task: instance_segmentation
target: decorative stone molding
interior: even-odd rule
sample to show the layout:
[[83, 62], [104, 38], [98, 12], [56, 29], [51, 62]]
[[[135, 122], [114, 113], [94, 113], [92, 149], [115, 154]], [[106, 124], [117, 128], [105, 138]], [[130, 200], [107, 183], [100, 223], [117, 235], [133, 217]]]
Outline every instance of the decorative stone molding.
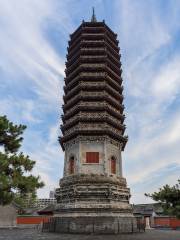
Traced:
[[65, 150], [67, 150], [72, 146], [75, 144], [79, 143], [80, 142], [87, 142], [85, 143], [92, 142], [102, 142], [106, 141], [108, 143], [106, 144], [111, 144], [119, 148], [120, 150], [122, 147], [122, 143], [118, 143], [120, 142], [113, 140], [115, 139], [112, 139], [107, 136], [79, 136], [75, 138], [75, 139], [67, 141], [68, 142], [64, 143]]
[[[130, 198], [129, 188], [126, 187], [126, 180], [123, 178], [118, 178], [108, 177], [104, 175], [100, 175], [92, 174], [91, 175], [85, 174], [81, 174], [77, 175], [72, 175], [64, 178], [60, 180], [60, 188], [56, 190], [56, 198], [58, 199], [59, 207], [61, 204], [61, 209], [65, 208], [66, 208], [68, 204], [76, 204], [71, 206], [75, 209], [77, 206], [77, 201], [79, 208], [83, 207], [84, 201], [86, 201], [86, 208], [90, 206], [98, 211], [99, 208], [112, 208], [113, 204], [115, 204], [116, 208], [115, 210], [125, 210], [131, 212], [131, 208], [129, 204], [129, 196]], [[108, 205], [109, 202], [109, 207]]]

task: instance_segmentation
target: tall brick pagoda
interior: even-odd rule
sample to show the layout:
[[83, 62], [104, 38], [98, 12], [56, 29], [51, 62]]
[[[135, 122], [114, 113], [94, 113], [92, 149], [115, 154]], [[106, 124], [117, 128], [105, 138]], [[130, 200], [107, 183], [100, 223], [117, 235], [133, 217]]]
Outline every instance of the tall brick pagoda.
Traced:
[[[64, 167], [64, 175], [60, 182], [60, 188], [56, 190], [56, 195], [58, 203], [56, 215], [59, 219], [56, 224], [57, 228], [66, 229], [63, 224], [68, 223], [68, 231], [75, 232], [116, 232], [129, 231], [135, 223], [132, 214], [132, 210], [129, 202], [130, 192], [126, 185], [126, 181], [122, 174], [122, 162], [121, 153], [124, 149], [128, 139], [124, 134], [125, 130], [124, 120], [125, 118], [124, 112], [123, 97], [122, 74], [119, 50], [117, 36], [104, 22], [98, 22], [93, 11], [91, 22], [83, 22], [74, 33], [70, 35], [65, 73], [64, 100], [61, 130], [60, 144], [65, 152]], [[123, 222], [125, 227], [121, 228]]]

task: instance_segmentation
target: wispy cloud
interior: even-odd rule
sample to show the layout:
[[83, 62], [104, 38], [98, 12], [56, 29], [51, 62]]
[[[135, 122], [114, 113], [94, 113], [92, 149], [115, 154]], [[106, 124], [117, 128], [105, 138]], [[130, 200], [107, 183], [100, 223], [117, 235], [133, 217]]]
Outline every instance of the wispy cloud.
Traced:
[[[0, 109], [0, 114], [6, 114], [13, 121], [20, 123], [25, 123], [28, 127], [24, 134], [24, 138], [23, 150], [33, 159], [37, 161], [34, 172], [41, 175], [47, 185], [42, 191], [47, 194], [50, 188], [49, 183], [55, 181], [58, 185], [58, 179], [60, 174], [62, 175], [62, 162], [63, 157], [58, 144], [58, 127], [57, 122], [59, 119], [59, 115], [58, 111], [61, 104], [64, 70], [64, 56], [60, 55], [56, 52], [52, 42], [48, 39], [47, 30], [54, 24], [58, 24], [57, 30], [63, 26], [64, 34], [64, 39], [67, 34], [67, 30], [64, 26], [70, 27], [71, 23], [63, 24], [67, 19], [68, 12], [60, 15], [56, 10], [56, 6], [62, 5], [65, 9], [66, 4], [58, 4], [58, 1], [51, 1], [47, 0], [41, 1], [9, 1], [1, 1], [0, 16], [0, 35], [2, 36], [0, 39], [0, 72], [1, 76], [0, 85], [1, 102]], [[55, 174], [53, 171], [58, 165], [59, 171]], [[54, 131], [54, 124], [56, 128]]]
[[[174, 184], [179, 174], [170, 175], [174, 171], [162, 171], [162, 169], [168, 168], [169, 164], [175, 164], [174, 170], [178, 168], [180, 164], [179, 155], [180, 133], [179, 128], [180, 110], [177, 102], [179, 98], [180, 72], [179, 60], [180, 52], [176, 47], [175, 38], [179, 31], [179, 24], [176, 23], [177, 19], [176, 8], [180, 9], [180, 4], [167, 1], [163, 6], [163, 1], [116, 1], [115, 7], [121, 9], [120, 14], [116, 15], [116, 21], [120, 23], [118, 28], [119, 32], [124, 74], [125, 94], [126, 96], [127, 130], [129, 137], [129, 142], [125, 151], [124, 160], [125, 175], [132, 187], [132, 191], [135, 196], [131, 200], [135, 202], [150, 201], [144, 198], [143, 192], [149, 187], [149, 191], [159, 186], [157, 182], [155, 187], [150, 180], [154, 178], [159, 181], [156, 176], [158, 172], [163, 172], [164, 177], [160, 184], [166, 184], [167, 179], [171, 179], [170, 183]], [[142, 182], [143, 187], [139, 187]], [[168, 16], [166, 20], [164, 16]]]
[[152, 93], [159, 101], [160, 102], [168, 101], [172, 99], [173, 101], [177, 94], [178, 95], [179, 95], [180, 89], [180, 56], [179, 54], [176, 56], [170, 57], [169, 61], [165, 64], [159, 69], [159, 73], [157, 75], [154, 79], [152, 86]]
[[[51, 19], [54, 14], [53, 4], [48, 0], [42, 1], [32, 1], [16, 2], [8, 0], [10, 1], [2, 1], [0, 11], [0, 20], [1, 24], [0, 33], [1, 37], [0, 42], [0, 48], [1, 58], [0, 62], [1, 72], [7, 75], [6, 84], [10, 84], [12, 80], [17, 82], [19, 88], [21, 83], [26, 89], [29, 84], [30, 90], [34, 91], [39, 97], [48, 101], [57, 100], [59, 85], [60, 87], [60, 79], [62, 79], [64, 74], [64, 59], [57, 54], [45, 36], [45, 22], [48, 26], [48, 20]], [[12, 76], [18, 76], [16, 79]]]

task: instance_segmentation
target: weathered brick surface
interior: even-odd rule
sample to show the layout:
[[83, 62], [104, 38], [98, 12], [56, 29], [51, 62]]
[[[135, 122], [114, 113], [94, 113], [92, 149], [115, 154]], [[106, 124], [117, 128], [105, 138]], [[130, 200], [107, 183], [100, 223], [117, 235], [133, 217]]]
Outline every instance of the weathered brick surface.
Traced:
[[51, 232], [70, 233], [75, 233], [106, 234], [112, 234], [125, 233], [136, 232], [138, 231], [137, 226], [136, 219], [132, 217], [91, 217], [87, 216], [89, 217], [55, 217], [51, 218], [51, 221], [47, 224], [43, 225], [43, 231]]

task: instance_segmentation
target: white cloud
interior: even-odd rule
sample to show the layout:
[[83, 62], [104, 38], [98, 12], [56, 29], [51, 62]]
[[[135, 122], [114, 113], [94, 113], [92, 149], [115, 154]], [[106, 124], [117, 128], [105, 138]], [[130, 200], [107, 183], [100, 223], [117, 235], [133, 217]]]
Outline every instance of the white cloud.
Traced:
[[169, 59], [169, 61], [160, 68], [159, 72], [155, 78], [153, 82], [152, 89], [152, 94], [161, 102], [166, 100], [167, 99], [171, 99], [177, 95], [178, 93], [179, 95], [180, 87], [180, 56], [174, 56], [174, 57]]
[[[6, 114], [10, 120], [16, 123], [25, 123], [28, 127], [24, 134], [24, 140], [22, 148], [25, 153], [29, 154], [32, 159], [36, 160], [36, 165], [34, 169], [34, 174], [40, 174], [47, 185], [42, 191], [45, 195], [53, 185], [57, 185], [59, 177], [62, 176], [63, 153], [60, 149], [58, 142], [58, 134], [59, 124], [50, 119], [48, 115], [50, 113], [57, 117], [59, 121], [57, 112], [59, 107], [62, 103], [62, 82], [64, 75], [64, 56], [60, 56], [56, 51], [46, 32], [48, 26], [56, 24], [56, 30], [63, 32], [60, 37], [68, 38], [69, 28], [72, 28], [71, 18], [67, 10], [68, 4], [54, 0], [40, 0], [36, 1], [34, 0], [16, 1], [9, 0], [5, 1], [0, 1], [0, 23], [1, 21], [0, 32], [1, 37], [0, 40], [0, 74], [4, 74], [0, 81], [1, 91], [1, 99], [0, 112], [2, 115]], [[60, 7], [61, 11], [58, 13], [56, 7]], [[59, 40], [61, 46], [61, 38]], [[47, 134], [43, 133], [47, 130]]]
[[[157, 3], [150, 4], [150, 1], [131, 1], [124, 0], [115, 2], [115, 8], [121, 12], [116, 15], [116, 22], [119, 22], [118, 27], [124, 75], [124, 79], [126, 100], [125, 106], [127, 106], [126, 112], [127, 117], [126, 121], [129, 138], [129, 142], [123, 155], [124, 163], [124, 174], [128, 182], [132, 187], [133, 199], [136, 203], [142, 201], [150, 201], [143, 196], [147, 188], [155, 190], [158, 185], [154, 186], [150, 183], [150, 179], [155, 177], [156, 173], [171, 164], [180, 164], [179, 155], [180, 134], [179, 113], [180, 109], [175, 102], [179, 97], [180, 85], [179, 70], [180, 68], [179, 63], [180, 55], [179, 50], [173, 53], [173, 50], [175, 33], [179, 31], [179, 26], [177, 19], [176, 9], [180, 7], [178, 4], [167, 4], [169, 8], [167, 19], [164, 19], [165, 11], [162, 15], [162, 11]], [[164, 177], [160, 184], [166, 184], [170, 177], [169, 172], [164, 172]], [[177, 174], [171, 177], [171, 181], [175, 182], [177, 178]], [[140, 189], [140, 183], [143, 183], [143, 188]], [[172, 17], [169, 16], [174, 13]]]
[[[56, 123], [55, 126], [51, 126], [48, 130], [46, 138], [43, 138], [42, 135], [41, 131], [29, 131], [25, 136], [23, 147], [23, 152], [24, 152], [30, 155], [30, 158], [36, 161], [36, 164], [33, 170], [34, 175], [39, 175], [44, 182], [45, 183], [45, 187], [39, 190], [38, 191], [39, 196], [42, 197], [47, 197], [50, 190], [51, 190], [58, 186], [59, 180], [61, 176], [62, 178], [63, 172], [63, 166], [64, 154], [61, 149], [58, 142], [59, 129], [58, 128], [58, 123]], [[46, 131], [46, 129], [44, 126], [44, 131]]]
[[115, 7], [116, 11], [120, 11], [120, 13], [116, 15], [116, 22], [115, 26], [119, 26], [118, 30], [119, 34], [121, 48], [123, 53], [126, 52], [126, 60], [124, 60], [128, 65], [128, 72], [132, 71], [142, 63], [145, 59], [153, 54], [162, 46], [168, 43], [172, 39], [166, 27], [161, 20], [158, 11], [156, 4], [151, 4], [146, 1], [137, 1], [123, 0], [121, 1], [115, 1]]
[[10, 1], [1, 1], [0, 16], [1, 25], [0, 32], [1, 37], [0, 42], [0, 50], [1, 58], [0, 63], [1, 69], [10, 77], [6, 81], [11, 83], [11, 76], [15, 74], [17, 77], [17, 84], [24, 84], [24, 82], [20, 83], [20, 81], [26, 81], [26, 88], [28, 86], [36, 92], [40, 98], [50, 101], [54, 98], [56, 102], [58, 98], [58, 89], [60, 92], [60, 80], [64, 75], [64, 61], [55, 51], [46, 38], [44, 24], [48, 24], [48, 20], [53, 19], [55, 14], [53, 4], [49, 0], [41, 1], [29, 1], [29, 0], [21, 2], [8, 0]]
[[150, 198], [148, 198], [143, 194], [148, 193], [152, 193], [156, 191], [160, 188], [166, 184], [168, 184], [171, 186], [175, 185], [177, 182], [178, 177], [179, 179], [180, 163], [179, 165], [175, 164], [168, 164], [167, 166], [162, 168], [157, 168], [154, 172], [148, 173], [150, 174], [142, 179], [142, 180], [137, 183], [131, 183], [131, 191], [132, 195], [131, 202], [134, 203], [150, 203], [154, 201]]
[[45, 183], [45, 186], [37, 191], [38, 197], [39, 198], [47, 198], [49, 197], [49, 193], [50, 191], [56, 189], [54, 188], [58, 188], [58, 181], [53, 181], [50, 175], [47, 174], [43, 172], [39, 172], [37, 173], [41, 176], [41, 180]]
[[[133, 135], [130, 144], [127, 148], [124, 156], [125, 160], [124, 167], [126, 168], [126, 172], [129, 183], [137, 184], [148, 176], [154, 172], [158, 169], [163, 168], [170, 164], [174, 163], [176, 164], [180, 164], [180, 160], [179, 158], [180, 152], [179, 148], [180, 142], [180, 115], [179, 113], [172, 117], [168, 119], [163, 123], [160, 124], [164, 127], [161, 127], [160, 130], [158, 125], [150, 130], [151, 135], [142, 133], [139, 138]], [[127, 161], [129, 165], [126, 167]], [[153, 124], [156, 125], [156, 123]]]

